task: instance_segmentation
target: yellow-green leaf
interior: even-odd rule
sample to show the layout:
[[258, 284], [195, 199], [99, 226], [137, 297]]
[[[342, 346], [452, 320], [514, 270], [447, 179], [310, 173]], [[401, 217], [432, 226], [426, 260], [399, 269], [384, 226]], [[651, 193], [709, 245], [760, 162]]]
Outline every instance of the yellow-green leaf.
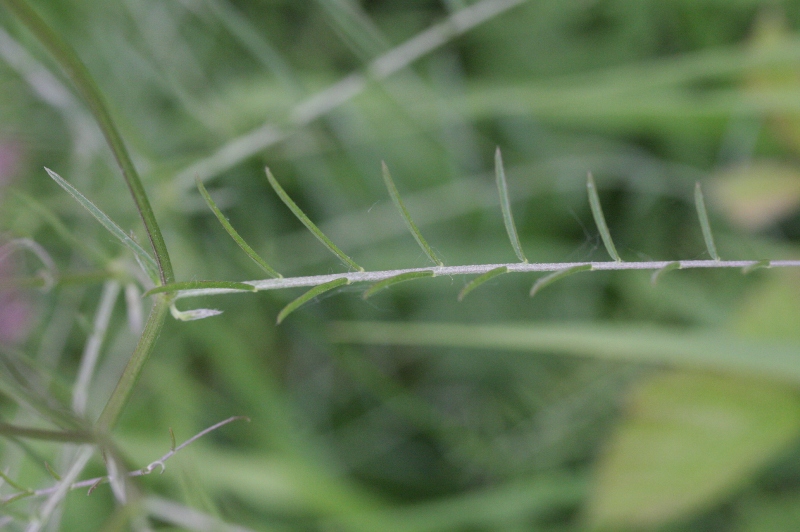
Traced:
[[599, 460], [587, 514], [590, 525], [608, 530], [651, 528], [700, 511], [719, 501], [745, 483], [800, 433], [800, 398], [794, 388], [771, 381], [701, 372], [669, 372], [645, 379], [630, 393], [627, 412], [612, 436], [605, 453]]

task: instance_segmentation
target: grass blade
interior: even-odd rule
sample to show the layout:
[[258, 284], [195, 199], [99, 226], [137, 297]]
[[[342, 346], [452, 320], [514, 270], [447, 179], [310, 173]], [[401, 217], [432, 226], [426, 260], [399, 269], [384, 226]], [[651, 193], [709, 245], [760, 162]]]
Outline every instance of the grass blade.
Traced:
[[159, 293], [175, 292], [181, 290], [197, 289], [218, 288], [255, 292], [256, 288], [252, 284], [228, 281], [189, 281], [185, 282], [178, 282], [155, 287], [145, 292], [144, 297]]
[[587, 176], [587, 188], [591, 210], [595, 222], [607, 251], [612, 258], [617, 262], [622, 261], [616, 250], [604, 217], [596, 188], [595, 180], [590, 172]]
[[432, 249], [423, 237], [411, 218], [409, 213], [404, 204], [394, 183], [390, 173], [386, 164], [382, 160], [382, 170], [383, 178], [392, 200], [403, 218], [404, 222], [414, 238], [431, 261], [440, 266], [444, 265], [435, 255]]
[[377, 282], [372, 285], [361, 295], [364, 301], [376, 293], [392, 285], [402, 282], [415, 279], [429, 277], [433, 277], [435, 273], [431, 270], [427, 270], [427, 271], [403, 273], [387, 279]]
[[713, 238], [702, 191], [698, 181], [695, 188], [695, 203], [705, 243], [709, 254], [715, 261], [719, 261], [720, 258], [717, 252]]
[[[516, 254], [520, 261], [527, 263], [528, 261], [523, 252], [521, 246], [512, 215], [505, 174], [502, 159], [500, 148], [498, 147], [495, 154], [495, 167], [496, 179], [502, 213], [506, 229], [512, 246]], [[463, 298], [460, 294], [459, 301]]]
[[154, 252], [160, 284], [168, 284], [174, 281], [174, 276], [169, 255], [158, 224], [141, 181], [127, 149], [101, 93], [86, 67], [71, 46], [46, 24], [40, 16], [22, 0], [5, 0], [4, 3], [35, 36], [53, 57], [73, 83], [87, 104], [106, 140], [122, 173], [143, 223]]
[[265, 168], [266, 175], [269, 182], [279, 197], [293, 213], [309, 230], [317, 239], [321, 242], [347, 266], [363, 273], [364, 269], [358, 265], [349, 257], [344, 253], [329, 239], [320, 230], [303, 212], [288, 195], [280, 185], [272, 174], [269, 168]]
[[655, 271], [653, 273], [651, 276], [651, 283], [654, 287], [662, 276], [666, 273], [673, 270], [680, 269], [681, 267], [679, 262], [675, 261], [676, 262], [671, 262]]
[[158, 284], [160, 279], [159, 269], [153, 257], [148, 253], [101, 210], [69, 183], [58, 174], [47, 168], [45, 168], [50, 177], [65, 190], [99, 221], [108, 231], [133, 252], [149, 277], [154, 283]]
[[491, 270], [475, 278], [462, 289], [458, 296], [458, 301], [461, 302], [469, 293], [482, 284], [491, 279], [497, 276], [508, 272], [508, 269], [505, 265]]
[[226, 231], [246, 254], [264, 271], [269, 275], [275, 278], [280, 278], [283, 276], [271, 267], [250, 247], [233, 227], [217, 206], [204, 186], [198, 179], [196, 183], [199, 191], [207, 204]]
[[578, 272], [591, 270], [592, 266], [588, 264], [580, 265], [554, 272], [538, 279], [534, 284], [530, 292], [530, 296], [532, 297], [539, 291], [549, 285], [563, 278]]
[[347, 278], [342, 277], [326, 283], [317, 286], [309, 290], [302, 295], [291, 302], [280, 311], [277, 317], [276, 323], [280, 324], [286, 317], [308, 301], [330, 290], [350, 283]]

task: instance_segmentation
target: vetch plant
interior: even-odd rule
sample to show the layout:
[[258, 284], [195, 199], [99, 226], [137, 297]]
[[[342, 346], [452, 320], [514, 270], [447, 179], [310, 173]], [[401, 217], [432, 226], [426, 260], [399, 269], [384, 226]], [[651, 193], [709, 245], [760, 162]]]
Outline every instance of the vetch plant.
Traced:
[[[486, 215], [505, 250], [514, 263], [499, 259], [448, 261], [440, 238], [408, 195], [409, 169], [370, 157], [387, 190], [392, 222], [412, 235], [422, 267], [373, 268], [335, 235], [284, 181], [287, 159], [325, 173], [326, 165], [291, 153], [264, 156], [259, 174], [274, 195], [279, 220], [287, 207], [319, 246], [337, 258], [336, 265], [315, 275], [294, 275], [281, 253], [251, 239], [254, 225], [270, 240], [274, 235], [254, 221], [246, 228], [229, 200], [239, 188], [217, 189], [209, 183], [269, 147], [296, 137], [316, 149], [311, 123], [324, 118], [351, 151], [360, 141], [336, 112], [371, 94], [373, 85], [428, 136], [433, 97], [417, 97], [422, 81], [413, 71], [401, 81], [404, 90], [387, 90], [386, 79], [442, 45], [526, 2], [519, 0], [448, 2], [449, 16], [391, 49], [358, 4], [320, 0], [323, 11], [334, 14], [336, 32], [368, 60], [363, 70], [308, 96], [273, 47], [232, 5], [216, 0], [179, 8], [219, 18], [234, 39], [296, 91], [282, 120], [272, 120], [226, 140], [206, 155], [165, 171], [122, 135], [133, 125], [118, 120], [75, 50], [23, 0], [0, 0], [0, 5], [34, 36], [83, 99], [109, 148], [145, 233], [138, 239], [121, 217], [83, 178], [91, 167], [80, 157], [71, 165], [48, 164], [44, 172], [106, 231], [97, 239], [70, 228], [61, 210], [17, 189], [9, 195], [80, 257], [62, 268], [49, 248], [28, 237], [8, 239], [0, 248], [0, 272], [13, 254], [30, 258], [35, 274], [0, 282], [42, 289], [47, 295], [75, 285], [98, 302], [87, 310], [83, 291], [47, 314], [39, 328], [42, 338], [22, 347], [0, 345], [0, 399], [21, 408], [19, 417], [0, 420], [0, 435], [15, 446], [0, 465], [0, 526], [19, 525], [30, 532], [58, 526], [68, 493], [81, 487], [93, 495], [85, 505], [117, 506], [105, 525], [148, 530], [152, 519], [192, 529], [243, 530], [225, 523], [186, 465], [168, 482], [143, 485], [131, 479], [149, 475], [177, 455], [194, 453], [202, 474], [213, 480], [214, 496], [234, 494], [233, 510], [269, 518], [265, 526], [353, 530], [545, 529], [552, 513], [577, 526], [657, 526], [711, 504], [774, 459], [800, 429], [800, 402], [791, 386], [800, 382], [796, 343], [732, 338], [716, 330], [640, 323], [491, 323], [491, 306], [477, 302], [502, 275], [531, 273], [528, 310], [562, 289], [592, 278], [590, 272], [620, 272], [625, 281], [609, 287], [610, 297], [639, 301], [663, 296], [662, 285], [692, 277], [672, 270], [782, 269], [763, 278], [791, 277], [800, 260], [771, 259], [779, 253], [734, 260], [723, 234], [718, 250], [699, 177], [694, 180], [694, 207], [708, 258], [636, 259], [630, 248], [614, 245], [624, 224], [608, 226], [592, 169], [604, 178], [614, 173], [602, 161], [572, 160], [586, 176], [587, 203], [608, 260], [542, 261], [528, 230], [537, 214], [517, 209], [515, 171], [508, 179], [500, 147], [494, 149], [494, 200], [501, 209]], [[624, 116], [629, 93], [653, 90], [651, 106], [672, 105], [669, 112], [699, 113], [670, 91], [758, 68], [795, 63], [796, 45], [751, 56], [702, 53], [619, 85], [589, 77], [541, 87], [470, 87], [467, 95], [449, 100], [447, 108], [478, 118], [496, 108], [594, 116], [607, 102]], [[410, 285], [429, 289], [441, 277], [460, 280], [461, 289], [452, 288], [453, 307], [488, 323], [455, 323], [340, 320], [315, 323], [302, 307], [331, 294], [369, 316], [390, 312], [382, 305]], [[175, 275], [187, 249], [171, 231], [190, 219], [199, 224], [216, 219], [241, 251], [245, 269], [255, 263], [264, 278], [245, 281]], [[225, 417], [178, 446], [171, 427], [171, 451], [147, 465], [153, 445], [119, 421], [125, 416], [146, 426], [176, 413], [181, 420]], [[222, 314], [217, 308], [183, 308], [186, 299], [305, 288], [281, 309], [270, 296], [237, 300], [236, 317], [183, 324]], [[596, 422], [617, 408], [619, 391], [635, 381], [630, 404], [590, 480], [583, 465], [601, 455]], [[152, 78], [170, 89], [197, 124], [225, 131], [175, 78], [153, 68]], [[42, 76], [0, 27], [0, 56], [32, 79], [63, 89], [57, 76]], [[187, 446], [236, 420], [253, 418], [246, 436], [216, 435], [220, 447]], [[779, 287], [745, 309], [758, 316], [762, 308], [792, 309], [791, 292]], [[125, 3], [144, 33], [173, 6], [142, 6]], [[84, 126], [79, 152], [93, 143], [71, 98], [52, 90], [43, 95]], [[697, 322], [723, 321], [706, 304], [677, 299], [669, 301]], [[560, 304], [591, 307], [599, 298], [582, 289], [553, 300]], [[74, 371], [56, 355], [82, 338]], [[311, 321], [318, 337], [285, 342], [294, 327], [303, 332]], [[647, 461], [651, 449], [665, 442], [681, 452]], [[454, 144], [475, 159], [481, 148], [465, 135]], [[638, 486], [641, 470], [672, 488]], [[45, 475], [44, 488], [23, 480], [32, 466]], [[505, 351], [551, 355], [552, 359], [519, 357], [509, 364]], [[634, 269], [651, 272], [648, 292], [640, 289]], [[169, 181], [154, 193], [148, 178], [169, 172]], [[412, 348], [441, 347], [443, 356], [424, 358]], [[115, 311], [125, 303], [130, 329], [118, 326]], [[175, 363], [173, 351], [153, 358], [157, 344], [187, 355]], [[121, 245], [124, 256], [114, 256], [103, 247], [106, 239]], [[168, 48], [191, 65], [190, 47]], [[305, 426], [298, 404], [320, 417]], [[697, 425], [698, 413], [720, 412], [719, 418]], [[515, 303], [493, 302], [516, 320]], [[702, 472], [671, 484], [676, 471]], [[222, 232], [198, 225], [211, 243]], [[370, 182], [361, 189], [362, 199], [375, 200]], [[723, 419], [731, 433], [709, 433]], [[403, 127], [401, 121], [382, 119], [379, 126]], [[236, 256], [217, 261], [235, 271]], [[702, 460], [722, 448], [723, 461]], [[690, 196], [689, 187], [674, 187], [675, 196]], [[417, 378], [421, 368], [432, 368], [429, 380]], [[738, 101], [714, 92], [712, 102]], [[42, 451], [47, 443], [59, 445], [57, 454]], [[333, 390], [341, 394], [332, 400], [316, 399]], [[257, 300], [270, 310], [246, 310]], [[101, 356], [112, 344], [117, 358]], [[659, 372], [664, 366], [694, 371]], [[368, 433], [371, 426], [382, 426], [386, 433]], [[647, 158], [628, 152], [628, 162]], [[359, 353], [355, 346], [381, 346]]]

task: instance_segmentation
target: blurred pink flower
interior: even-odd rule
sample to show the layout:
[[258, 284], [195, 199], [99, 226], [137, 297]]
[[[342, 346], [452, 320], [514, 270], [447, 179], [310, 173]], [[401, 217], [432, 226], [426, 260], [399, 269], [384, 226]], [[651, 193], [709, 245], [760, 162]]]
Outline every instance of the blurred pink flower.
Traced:
[[[27, 335], [32, 316], [32, 302], [25, 292], [12, 286], [10, 280], [14, 275], [14, 258], [8, 256], [0, 261], [0, 345], [15, 344], [22, 341]], [[0, 202], [4, 199], [3, 188], [10, 183], [21, 158], [21, 151], [18, 143], [0, 138]]]

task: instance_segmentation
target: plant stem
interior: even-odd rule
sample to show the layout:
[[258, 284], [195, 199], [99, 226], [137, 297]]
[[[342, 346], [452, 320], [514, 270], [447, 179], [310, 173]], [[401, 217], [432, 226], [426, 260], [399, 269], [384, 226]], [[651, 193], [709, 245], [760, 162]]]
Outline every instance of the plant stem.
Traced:
[[[602, 262], [538, 263], [478, 264], [474, 265], [432, 267], [358, 272], [297, 277], [286, 277], [278, 279], [266, 279], [249, 281], [245, 283], [253, 286], [256, 291], [277, 290], [289, 288], [315, 286], [339, 279], [345, 279], [351, 283], [382, 281], [400, 275], [414, 273], [433, 272], [434, 277], [461, 275], [481, 275], [498, 268], [505, 267], [508, 273], [543, 272], [553, 272], [582, 267], [591, 267], [592, 271], [607, 270], [621, 271], [634, 270], [657, 270], [675, 264], [680, 269], [713, 268], [736, 268], [747, 269], [755, 266], [771, 268], [785, 267], [800, 268], [800, 260], [772, 260], [767, 262], [754, 260], [721, 261], [713, 260], [684, 260], [680, 261], [651, 261], [629, 262], [606, 261]], [[174, 292], [175, 299], [236, 293], [247, 293], [246, 291], [220, 288], [180, 290]]]
[[69, 44], [47, 25], [43, 19], [23, 0], [0, 0], [36, 37], [49, 52], [71, 80], [89, 107], [99, 126], [120, 168], [144, 225], [152, 246], [159, 269], [162, 285], [174, 282], [174, 275], [165, 243], [143, 186], [125, 145], [113, 121], [100, 91], [83, 63]]
[[99, 433], [104, 434], [111, 430], [116, 423], [141, 373], [143, 367], [154, 347], [155, 343], [169, 311], [169, 300], [163, 296], [158, 296], [149, 316], [139, 341], [129, 361], [96, 424], [96, 429]]

